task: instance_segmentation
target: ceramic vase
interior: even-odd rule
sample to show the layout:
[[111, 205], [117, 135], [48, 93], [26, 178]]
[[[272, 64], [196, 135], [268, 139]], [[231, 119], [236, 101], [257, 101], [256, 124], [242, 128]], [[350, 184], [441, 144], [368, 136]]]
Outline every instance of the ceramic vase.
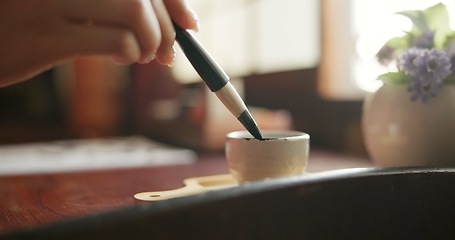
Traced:
[[412, 100], [405, 84], [385, 84], [375, 92], [366, 96], [363, 106], [362, 129], [367, 152], [374, 163], [379, 166], [430, 166], [455, 167], [455, 85], [444, 85], [436, 97], [428, 99], [428, 101]]

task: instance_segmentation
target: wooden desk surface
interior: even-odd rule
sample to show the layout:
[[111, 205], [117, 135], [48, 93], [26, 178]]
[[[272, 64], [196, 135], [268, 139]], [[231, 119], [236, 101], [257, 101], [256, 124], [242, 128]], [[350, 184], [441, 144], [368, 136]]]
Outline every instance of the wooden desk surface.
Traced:
[[[7, 232], [36, 227], [76, 217], [87, 216], [130, 206], [134, 204], [133, 194], [146, 191], [158, 191], [178, 188], [182, 186], [182, 181], [186, 178], [229, 173], [224, 156], [220, 154], [210, 154], [208, 155], [200, 155], [198, 160], [195, 164], [115, 170], [93, 171], [67, 173], [30, 175], [0, 177], [0, 235]], [[311, 150], [308, 172], [317, 172], [344, 168], [363, 167], [373, 166], [367, 159], [348, 157], [317, 150]]]

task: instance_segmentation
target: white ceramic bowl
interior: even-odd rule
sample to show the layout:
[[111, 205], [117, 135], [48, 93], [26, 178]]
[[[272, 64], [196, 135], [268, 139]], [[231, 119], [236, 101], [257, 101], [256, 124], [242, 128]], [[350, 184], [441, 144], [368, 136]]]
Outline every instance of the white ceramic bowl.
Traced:
[[266, 130], [262, 132], [264, 139], [260, 140], [254, 138], [246, 131], [238, 131], [227, 134], [225, 152], [231, 175], [240, 183], [264, 179], [300, 175], [304, 173], [307, 165], [309, 152], [309, 141], [310, 137], [307, 133], [295, 131]]

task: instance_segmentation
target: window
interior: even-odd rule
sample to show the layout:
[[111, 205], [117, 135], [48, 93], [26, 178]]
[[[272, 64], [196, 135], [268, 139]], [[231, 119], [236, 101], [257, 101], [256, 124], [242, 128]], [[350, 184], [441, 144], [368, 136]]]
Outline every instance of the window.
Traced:
[[[214, 58], [227, 73], [230, 77], [239, 77], [248, 75], [274, 72], [313, 67], [319, 65], [320, 49], [320, 27], [319, 0], [313, 0], [298, 1], [292, 0], [219, 0], [215, 1], [199, 0], [189, 0], [190, 4], [197, 13], [201, 23], [201, 30], [193, 35], [201, 42]], [[182, 82], [198, 81], [199, 78], [183, 54], [177, 46], [178, 54], [173, 70], [175, 77]]]
[[[392, 37], [398, 36], [411, 29], [411, 22], [406, 18], [395, 13], [406, 10], [424, 9], [439, 2], [445, 3], [451, 16], [455, 13], [455, 2], [450, 0], [421, 0], [417, 1], [413, 0], [347, 0], [343, 1], [335, 0], [323, 0], [322, 2], [324, 50], [320, 74], [320, 89], [325, 97], [335, 99], [360, 99], [366, 91], [371, 91], [378, 87], [371, 83], [382, 73], [387, 70], [375, 61], [375, 55], [386, 41]], [[455, 19], [451, 18], [451, 26], [455, 25]]]

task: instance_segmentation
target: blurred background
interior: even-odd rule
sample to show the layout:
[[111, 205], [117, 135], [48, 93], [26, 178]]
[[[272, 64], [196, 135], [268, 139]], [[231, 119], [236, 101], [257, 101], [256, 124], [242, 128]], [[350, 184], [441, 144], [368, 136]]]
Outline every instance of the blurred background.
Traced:
[[[411, 25], [406, 18], [393, 14], [398, 11], [424, 8], [441, 1], [425, 0], [365, 0], [218, 0], [214, 1], [188, 0], [200, 18], [201, 26], [200, 31], [194, 34], [225, 70], [241, 93], [262, 129], [296, 129], [311, 134], [311, 146], [357, 155], [365, 155], [360, 125], [362, 102], [366, 92], [373, 90], [375, 77], [384, 71], [375, 61], [375, 54], [386, 40], [407, 30]], [[199, 151], [222, 151], [225, 133], [243, 128], [206, 88], [179, 49], [174, 67], [162, 66], [154, 62], [146, 65], [118, 66], [106, 57], [88, 57], [80, 58], [42, 74], [31, 81], [0, 89], [0, 144], [7, 144], [72, 139], [100, 138], [120, 136], [142, 135], [152, 139]], [[442, 1], [453, 12], [455, 1]]]

